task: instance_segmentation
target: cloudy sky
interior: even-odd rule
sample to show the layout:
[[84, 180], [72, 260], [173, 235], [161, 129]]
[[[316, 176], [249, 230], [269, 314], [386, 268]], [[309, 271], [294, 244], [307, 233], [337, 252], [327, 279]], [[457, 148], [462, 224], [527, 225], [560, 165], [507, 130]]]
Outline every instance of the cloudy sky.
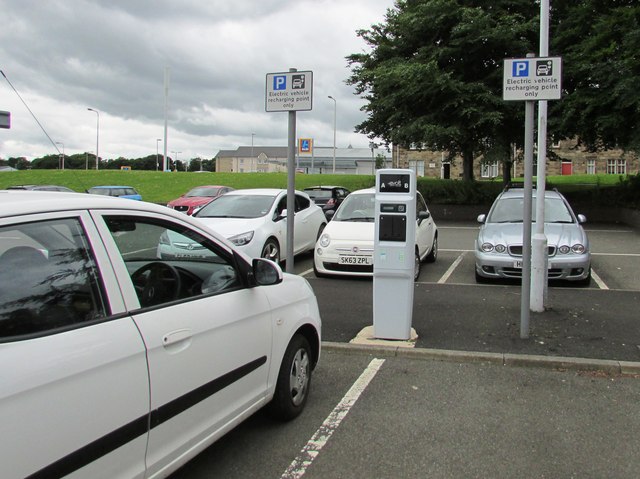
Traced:
[[[66, 154], [95, 152], [97, 123], [99, 117], [99, 152], [101, 158], [137, 158], [163, 151], [164, 123], [164, 76], [169, 69], [167, 153], [178, 152], [178, 158], [213, 157], [219, 150], [251, 145], [253, 132], [254, 145], [285, 146], [287, 142], [287, 113], [265, 113], [265, 74], [290, 70], [313, 71], [313, 111], [297, 112], [297, 137], [313, 138], [317, 146], [332, 146], [334, 102], [327, 96], [335, 97], [337, 108], [337, 147], [367, 147], [370, 141], [363, 135], [354, 133], [354, 126], [365, 118], [360, 109], [364, 103], [345, 82], [350, 73], [345, 56], [368, 49], [356, 31], [384, 21], [385, 12], [394, 5], [392, 0], [0, 0], [3, 22], [0, 31], [0, 67], [6, 78], [0, 76], [0, 109], [11, 113], [11, 129], [0, 129], [0, 158], [24, 156], [30, 160], [63, 148]], [[99, 116], [86, 108], [98, 109]]]

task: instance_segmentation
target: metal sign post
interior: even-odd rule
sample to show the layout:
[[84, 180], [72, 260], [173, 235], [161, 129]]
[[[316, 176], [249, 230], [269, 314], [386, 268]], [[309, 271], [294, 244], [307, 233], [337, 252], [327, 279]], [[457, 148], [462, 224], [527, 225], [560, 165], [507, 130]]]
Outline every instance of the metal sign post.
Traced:
[[266, 74], [265, 111], [270, 112], [288, 112], [288, 144], [287, 167], [287, 219], [286, 272], [294, 273], [294, 257], [295, 185], [296, 121], [296, 111], [307, 111], [312, 109], [313, 88], [313, 73], [309, 71], [298, 72], [296, 68], [290, 68], [289, 72], [273, 73]]
[[[531, 299], [532, 202], [533, 188], [533, 127], [535, 107], [534, 101], [559, 99], [561, 95], [561, 78], [562, 62], [560, 57], [541, 57], [536, 58], [534, 54], [529, 54], [525, 59], [504, 59], [503, 86], [503, 99], [507, 101], [520, 100], [525, 100], [524, 183], [523, 240], [523, 252], [520, 337], [524, 339], [529, 338], [529, 326]], [[544, 190], [540, 193], [544, 196]]]

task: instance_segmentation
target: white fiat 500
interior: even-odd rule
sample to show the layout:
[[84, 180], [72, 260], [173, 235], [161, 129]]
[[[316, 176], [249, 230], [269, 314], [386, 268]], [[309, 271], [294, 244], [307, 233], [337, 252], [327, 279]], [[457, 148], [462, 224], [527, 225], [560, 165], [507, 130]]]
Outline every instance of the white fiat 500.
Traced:
[[[318, 240], [314, 252], [314, 271], [316, 276], [373, 276], [373, 259], [375, 228], [375, 188], [370, 188], [353, 192], [345, 198]], [[418, 191], [416, 199], [416, 226], [414, 279], [418, 280], [422, 261], [432, 262], [436, 261], [438, 250], [438, 234], [437, 227], [421, 194]]]
[[[188, 216], [160, 206], [121, 199], [70, 193], [2, 191], [0, 195], [0, 414], [0, 475], [3, 479], [33, 477], [141, 478], [165, 477], [258, 409], [267, 406], [279, 419], [293, 419], [303, 410], [310, 390], [311, 373], [320, 358], [321, 326], [316, 297], [305, 278], [283, 273], [278, 265], [266, 259], [251, 259]], [[174, 239], [199, 244], [200, 255], [159, 258], [159, 244], [169, 233]]]

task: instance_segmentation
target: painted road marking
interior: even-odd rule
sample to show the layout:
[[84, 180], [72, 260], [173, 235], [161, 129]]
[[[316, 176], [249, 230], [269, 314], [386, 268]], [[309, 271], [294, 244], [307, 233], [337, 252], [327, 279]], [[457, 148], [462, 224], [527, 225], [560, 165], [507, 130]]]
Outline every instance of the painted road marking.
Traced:
[[384, 359], [373, 359], [357, 380], [315, 433], [280, 478], [283, 479], [296, 479], [301, 478], [341, 423], [380, 368], [385, 361]]
[[442, 284], [446, 282], [453, 273], [457, 267], [462, 261], [466, 253], [462, 252], [458, 257], [444, 274], [437, 282], [438, 284]]

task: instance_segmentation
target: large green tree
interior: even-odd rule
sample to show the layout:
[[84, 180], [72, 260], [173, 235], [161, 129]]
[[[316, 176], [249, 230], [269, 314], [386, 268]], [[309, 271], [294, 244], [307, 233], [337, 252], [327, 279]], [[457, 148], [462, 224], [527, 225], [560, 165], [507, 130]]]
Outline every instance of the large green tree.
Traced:
[[561, 101], [550, 102], [549, 127], [557, 138], [576, 137], [586, 147], [592, 150], [616, 147], [640, 152], [640, 2], [636, 0], [551, 0], [551, 25], [550, 32], [552, 53], [563, 57], [563, 85], [564, 95]]
[[378, 137], [392, 143], [407, 146], [412, 143], [422, 144], [428, 149], [448, 151], [451, 156], [461, 155], [463, 159], [463, 177], [472, 180], [474, 156], [485, 151], [498, 149], [507, 152], [510, 142], [522, 143], [523, 134], [522, 105], [504, 102], [502, 98], [503, 58], [523, 56], [534, 47], [538, 30], [536, 6], [531, 0], [490, 1], [436, 0], [398, 0], [394, 8], [387, 11], [385, 22], [357, 32], [371, 50], [346, 57], [352, 70], [348, 82], [368, 103], [363, 107], [369, 117], [355, 128], [371, 138]]

